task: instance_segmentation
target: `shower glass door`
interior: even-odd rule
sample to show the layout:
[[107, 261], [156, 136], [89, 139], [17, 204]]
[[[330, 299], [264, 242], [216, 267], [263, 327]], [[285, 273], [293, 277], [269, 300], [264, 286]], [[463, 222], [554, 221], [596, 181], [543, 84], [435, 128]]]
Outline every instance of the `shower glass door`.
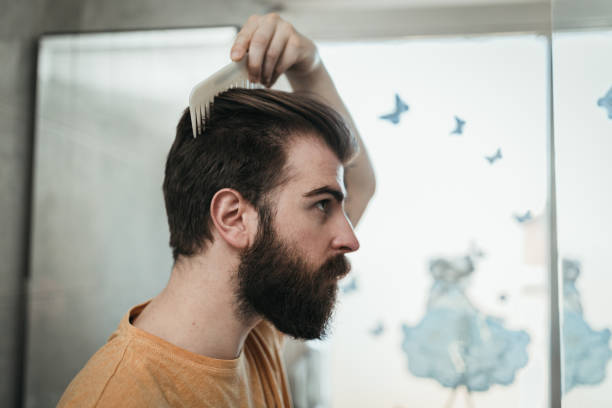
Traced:
[[555, 150], [560, 293], [562, 408], [587, 407], [591, 408], [610, 407], [612, 403], [612, 350], [610, 346], [612, 319], [610, 298], [612, 286], [612, 162], [609, 158], [612, 153], [612, 2], [602, 1], [571, 2], [553, 0], [553, 30], [552, 34]]

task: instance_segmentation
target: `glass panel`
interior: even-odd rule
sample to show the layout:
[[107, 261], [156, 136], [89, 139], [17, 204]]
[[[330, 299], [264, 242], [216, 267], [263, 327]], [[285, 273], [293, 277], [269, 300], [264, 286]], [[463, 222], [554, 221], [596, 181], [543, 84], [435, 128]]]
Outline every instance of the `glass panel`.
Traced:
[[[612, 152], [612, 2], [586, 2], [576, 9], [570, 3], [554, 1], [553, 63], [558, 225], [558, 235], [560, 268], [563, 285], [561, 302], [562, 326], [562, 363], [563, 397], [562, 404], [564, 408], [588, 407], [593, 408], [612, 406], [611, 345], [612, 319], [609, 302], [612, 285], [609, 269], [612, 262], [611, 246], [612, 242], [612, 186], [612, 162], [609, 157]], [[593, 22], [603, 27], [592, 28]]]
[[228, 62], [228, 51], [236, 31], [234, 27], [206, 29], [48, 36], [42, 39], [39, 56], [36, 128], [34, 200], [27, 361], [26, 406], [54, 406], [70, 380], [116, 328], [121, 317], [132, 306], [153, 296], [164, 286], [169, 276], [172, 258], [168, 243], [168, 232], [161, 188], [166, 154], [173, 140], [177, 121], [188, 102], [188, 95], [193, 85]]
[[354, 117], [369, 150], [377, 175], [377, 192], [358, 229], [362, 249], [352, 255], [353, 271], [344, 284], [332, 337], [322, 347], [330, 358], [330, 405], [334, 407], [547, 407], [549, 311], [547, 249], [545, 228], [547, 196], [546, 142], [547, 134], [547, 81], [546, 38], [527, 35], [445, 39], [320, 45], [322, 56]]

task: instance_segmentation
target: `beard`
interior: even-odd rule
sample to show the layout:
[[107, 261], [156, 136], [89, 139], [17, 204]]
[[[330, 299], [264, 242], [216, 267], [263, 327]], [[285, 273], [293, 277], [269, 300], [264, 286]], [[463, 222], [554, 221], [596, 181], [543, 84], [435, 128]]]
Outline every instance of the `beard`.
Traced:
[[278, 237], [273, 225], [273, 219], [269, 205], [262, 205], [259, 211], [259, 229], [253, 245], [242, 253], [237, 273], [236, 295], [237, 313], [242, 321], [246, 322], [258, 315], [268, 320], [280, 331], [292, 337], [303, 340], [322, 339], [327, 337], [338, 290], [337, 280], [350, 272], [350, 265], [345, 255], [338, 255], [329, 259], [319, 267], [310, 265], [297, 249], [293, 248]]

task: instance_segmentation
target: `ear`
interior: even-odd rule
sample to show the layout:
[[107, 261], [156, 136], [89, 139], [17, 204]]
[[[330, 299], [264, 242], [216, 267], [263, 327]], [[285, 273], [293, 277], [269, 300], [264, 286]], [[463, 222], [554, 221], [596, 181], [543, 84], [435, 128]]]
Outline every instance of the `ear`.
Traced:
[[240, 249], [248, 248], [256, 232], [257, 214], [254, 208], [238, 191], [228, 188], [220, 189], [213, 197], [210, 206], [210, 215], [217, 232], [224, 239], [226, 243], [235, 248]]

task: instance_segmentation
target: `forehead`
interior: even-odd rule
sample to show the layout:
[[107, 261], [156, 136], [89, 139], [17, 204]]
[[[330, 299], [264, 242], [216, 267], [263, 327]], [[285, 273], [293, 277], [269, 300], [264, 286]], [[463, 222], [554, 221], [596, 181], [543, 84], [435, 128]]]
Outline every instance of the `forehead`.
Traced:
[[296, 137], [289, 145], [287, 149], [287, 161], [286, 166], [290, 179], [289, 183], [297, 188], [306, 189], [312, 189], [319, 188], [326, 185], [344, 192], [344, 166], [331, 149], [315, 136], [307, 136], [305, 137]]

